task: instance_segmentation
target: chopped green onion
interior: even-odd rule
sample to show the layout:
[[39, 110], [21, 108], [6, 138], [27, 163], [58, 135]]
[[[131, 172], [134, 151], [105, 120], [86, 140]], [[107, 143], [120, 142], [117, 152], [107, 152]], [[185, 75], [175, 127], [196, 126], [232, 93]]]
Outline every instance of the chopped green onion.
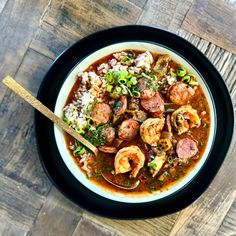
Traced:
[[192, 79], [189, 83], [189, 85], [194, 86], [198, 86], [198, 82], [193, 80]]
[[122, 88], [117, 86], [118, 87], [115, 87], [114, 91], [117, 95], [121, 95], [122, 91]]
[[170, 74], [172, 77], [176, 77], [176, 73], [174, 73], [172, 67], [170, 70]]
[[191, 79], [189, 75], [185, 75], [181, 80], [183, 82], [187, 82], [188, 84], [191, 80]]
[[142, 73], [141, 75], [146, 78], [152, 80], [153, 80], [153, 78], [143, 72]]
[[128, 52], [128, 55], [130, 59], [134, 59], [134, 55], [135, 56], [133, 51], [132, 50]]
[[138, 82], [136, 77], [131, 77], [130, 80], [130, 84], [132, 85], [136, 85]]
[[80, 127], [76, 127], [75, 130], [77, 133], [81, 134], [85, 134], [85, 131]]
[[75, 150], [73, 151], [73, 155], [76, 156], [83, 155], [86, 151], [85, 147], [80, 144], [81, 143], [75, 142], [76, 147], [77, 146]]
[[126, 84], [127, 82], [128, 81], [124, 78], [120, 78], [119, 81], [120, 84]]
[[133, 90], [132, 93], [133, 97], [138, 98], [140, 98], [141, 94], [139, 91], [135, 90]]
[[121, 63], [127, 65], [133, 64], [132, 63], [132, 59], [130, 57], [126, 56], [124, 56], [123, 58], [122, 56]]
[[180, 66], [177, 70], [177, 74], [180, 78], [181, 77], [185, 76], [187, 72], [185, 68], [182, 66]]
[[122, 71], [120, 71], [120, 78], [122, 79], [126, 78], [129, 74], [128, 71], [124, 70]]
[[168, 158], [168, 162], [169, 164], [173, 164], [173, 158], [169, 156]]
[[107, 87], [107, 91], [110, 92], [112, 91], [113, 85], [108, 84]]

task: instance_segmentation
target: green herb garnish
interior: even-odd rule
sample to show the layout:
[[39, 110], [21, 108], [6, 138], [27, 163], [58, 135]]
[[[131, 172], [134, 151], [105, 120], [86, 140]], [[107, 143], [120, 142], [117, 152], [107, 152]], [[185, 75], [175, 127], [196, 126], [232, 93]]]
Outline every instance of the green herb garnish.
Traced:
[[150, 169], [154, 169], [158, 166], [157, 165], [156, 163], [148, 163], [148, 167], [152, 168]]
[[76, 140], [75, 141], [75, 149], [73, 151], [73, 155], [75, 156], [79, 156], [83, 155], [86, 151], [86, 148], [80, 143]]
[[89, 134], [85, 136], [86, 139], [93, 144], [93, 145], [98, 146], [106, 144], [106, 138], [103, 134], [104, 129], [105, 129], [111, 126], [111, 124], [104, 124], [106, 125], [102, 125], [97, 127], [93, 131], [89, 132]]

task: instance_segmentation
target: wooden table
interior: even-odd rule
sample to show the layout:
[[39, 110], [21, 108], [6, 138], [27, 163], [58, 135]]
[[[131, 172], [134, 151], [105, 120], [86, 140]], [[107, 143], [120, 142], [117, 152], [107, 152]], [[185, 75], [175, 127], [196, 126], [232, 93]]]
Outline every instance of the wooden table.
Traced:
[[[205, 193], [196, 201], [187, 208], [174, 214], [154, 219], [131, 221], [112, 220], [93, 215], [83, 210], [68, 200], [54, 188], [44, 172], [40, 163], [36, 147], [33, 114], [33, 109], [14, 94], [1, 83], [0, 88], [0, 235], [74, 235], [170, 235], [236, 235], [236, 140], [235, 136], [224, 163], [214, 180]], [[199, 0], [191, 7], [194, 1], [190, 0], [93, 0], [0, 0], [0, 79], [9, 74], [35, 95], [46, 72], [55, 58], [65, 49], [76, 41], [89, 34], [98, 30], [117, 25], [134, 24], [140, 24], [156, 26], [172, 31], [188, 40], [201, 50], [210, 60], [222, 75], [231, 94], [235, 112], [236, 110], [236, 58], [233, 44], [227, 43], [226, 37], [234, 39], [236, 28], [229, 25], [224, 27], [222, 32], [214, 28], [209, 31], [210, 20], [207, 15], [214, 20], [221, 22], [223, 18], [217, 17], [216, 13], [221, 14], [226, 9], [225, 17], [229, 16], [227, 10], [233, 9], [236, 5], [236, 1], [227, 1], [225, 6], [220, 0], [211, 0], [211, 5], [207, 5], [207, 9], [216, 7], [219, 11], [205, 13], [198, 9], [203, 6], [203, 11], [208, 1], [204, 0]], [[197, 27], [200, 18], [208, 27]], [[233, 23], [235, 18], [231, 17], [227, 21]]]

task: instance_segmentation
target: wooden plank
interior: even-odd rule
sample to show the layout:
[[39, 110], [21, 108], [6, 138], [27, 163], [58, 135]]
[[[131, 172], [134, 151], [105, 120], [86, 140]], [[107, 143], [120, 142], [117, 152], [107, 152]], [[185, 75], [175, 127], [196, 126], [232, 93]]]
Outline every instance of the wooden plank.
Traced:
[[90, 220], [86, 219], [87, 218], [82, 218], [78, 224], [72, 236], [79, 236], [77, 235], [84, 236], [92, 236], [96, 235], [97, 236], [112, 236], [119, 235], [111, 230], [107, 229], [106, 226], [99, 225]]
[[80, 220], [81, 216], [81, 212], [80, 208], [67, 199], [53, 187], [49, 193], [45, 202], [36, 219], [35, 220], [34, 224], [28, 233], [28, 235], [33, 236], [57, 235], [58, 236], [72, 235], [72, 234], [75, 229], [77, 224]]
[[80, 35], [67, 30], [66, 28], [60, 27], [55, 27], [45, 22], [43, 22], [43, 24], [38, 28], [34, 38], [30, 44], [30, 48], [34, 49], [34, 50], [43, 54], [50, 58], [54, 59], [61, 53], [70, 46], [82, 37]]
[[49, 69], [53, 62], [53, 60], [29, 48], [26, 52], [21, 64], [16, 74], [15, 79], [24, 87], [29, 90], [32, 94], [36, 96], [39, 88], [44, 77], [46, 73]]
[[206, 235], [204, 234], [212, 235], [216, 234], [223, 220], [234, 200], [236, 196], [236, 192], [233, 188], [222, 191], [223, 190], [219, 191], [219, 189], [214, 189], [211, 187], [199, 200], [181, 212], [175, 223], [175, 224], [169, 236], [181, 235], [185, 236], [190, 235]]
[[235, 97], [236, 93], [236, 55], [226, 51], [223, 49], [203, 39], [202, 39], [195, 35], [191, 33], [181, 29], [177, 33], [182, 37], [186, 39], [196, 46], [198, 49], [202, 51], [205, 55], [213, 64], [220, 73], [224, 79], [231, 95], [233, 103], [236, 105]]
[[122, 0], [104, 1], [81, 1], [69, 0], [65, 2], [57, 0], [52, 0], [42, 19], [42, 24], [38, 30], [35, 37], [30, 46], [33, 49], [40, 52], [49, 57], [54, 58], [72, 44], [81, 38], [93, 32], [113, 26], [127, 24], [134, 24], [141, 13], [141, 8], [127, 1]]
[[39, 22], [40, 16], [48, 1], [49, 0], [33, 0], [28, 2], [23, 0], [9, 0], [6, 5], [4, 9], [0, 15], [0, 32], [1, 30], [0, 38], [0, 62], [1, 60], [0, 69], [0, 78], [4, 77], [4, 75], [9, 74], [14, 75], [21, 61], [30, 42], [36, 28]]
[[1, 236], [22, 236], [26, 235], [27, 231], [19, 227], [13, 223], [8, 222], [7, 219], [2, 216], [0, 216], [0, 230]]
[[0, 0], [0, 15], [5, 6], [8, 0]]
[[[37, 216], [43, 202], [44, 198], [27, 187], [7, 177], [0, 173], [0, 187], [1, 191], [0, 198], [0, 216], [9, 222], [13, 225], [15, 225], [23, 230], [27, 230], [32, 224], [35, 217]], [[6, 230], [1, 225], [1, 229]], [[9, 227], [11, 228], [11, 226], [6, 226]]]
[[[0, 169], [3, 174], [14, 179], [20, 183], [27, 186], [38, 193], [43, 195], [47, 194], [51, 184], [44, 172], [41, 166], [37, 152], [34, 129], [33, 125], [34, 119], [34, 110], [21, 99], [11, 92], [8, 89], [4, 97], [0, 102], [0, 117], [5, 117], [0, 120]], [[31, 90], [33, 94], [36, 94], [45, 73], [52, 61], [44, 56], [43, 56], [32, 50], [28, 50], [20, 67], [16, 76], [16, 80], [26, 87], [26, 88]]]
[[185, 15], [189, 9], [193, 0], [185, 0], [181, 1], [177, 0], [169, 0], [163, 1], [149, 0], [146, 4], [146, 5], [138, 21], [138, 24], [148, 25], [162, 28], [167, 29], [176, 33], [182, 24]]
[[188, 12], [182, 25], [183, 28], [227, 50], [235, 54], [236, 54], [236, 32], [235, 28], [236, 22], [236, 8], [230, 6], [222, 1], [208, 0], [195, 0], [189, 12]]
[[[40, 17], [48, 1], [49, 0], [33, 0], [28, 2], [23, 0], [1, 0], [0, 9], [2, 6], [2, 11], [0, 15], [0, 43], [0, 78], [2, 78], [8, 74], [14, 76], [29, 45], [36, 28], [38, 25]], [[7, 90], [0, 84], [0, 101], [1, 101]]]
[[130, 2], [134, 4], [134, 5], [139, 7], [143, 9], [148, 1], [149, 0], [127, 0]]
[[105, 0], [97, 1], [87, 0], [89, 1], [77, 0], [69, 0], [62, 2], [59, 0], [52, 0], [52, 1], [47, 11], [46, 11], [42, 20], [54, 26], [59, 26], [78, 33], [82, 36], [88, 35], [88, 34], [108, 27], [130, 23], [135, 23], [139, 17], [142, 10], [138, 7], [131, 3], [127, 1], [121, 0], [113, 0], [109, 1]]
[[234, 202], [231, 206], [229, 210], [220, 227], [217, 233], [216, 232], [216, 236], [223, 236], [236, 235], [236, 198]]
[[224, 0], [224, 2], [234, 7], [236, 7], [236, 1], [234, 0]]
[[119, 235], [125, 236], [129, 235], [130, 236], [142, 235], [149, 236], [155, 235], [162, 236], [167, 236], [173, 226], [178, 215], [178, 213], [162, 217], [152, 219], [144, 220], [113, 220], [97, 216], [84, 212], [83, 217], [96, 223], [102, 226], [105, 226], [107, 229], [116, 233]]
[[[235, 145], [231, 145], [223, 165], [210, 187], [195, 203], [181, 212], [171, 232], [171, 235], [192, 235], [197, 234], [202, 235], [206, 234], [211, 235], [215, 235], [229, 209], [234, 201], [235, 195], [236, 175], [233, 167], [236, 163], [235, 157], [236, 151]], [[181, 29], [177, 33], [192, 43], [206, 55], [219, 71], [223, 77], [225, 81], [233, 99], [235, 92], [236, 75], [235, 66], [235, 55], [226, 51], [203, 39], [201, 39], [197, 36], [185, 31]], [[231, 143], [234, 143], [236, 139], [235, 134]], [[235, 113], [236, 115], [236, 104], [234, 100]], [[236, 124], [233, 129], [236, 130]]]

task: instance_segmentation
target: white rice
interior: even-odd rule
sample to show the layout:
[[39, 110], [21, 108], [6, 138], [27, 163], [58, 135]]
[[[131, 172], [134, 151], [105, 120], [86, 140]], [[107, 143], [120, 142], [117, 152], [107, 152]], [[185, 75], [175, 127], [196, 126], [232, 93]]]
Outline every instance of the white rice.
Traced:
[[153, 62], [154, 61], [152, 55], [149, 51], [144, 52], [146, 53], [139, 54], [135, 60], [134, 61], [136, 67], [146, 69], [148, 71], [150, 71], [151, 67], [151, 65]]

